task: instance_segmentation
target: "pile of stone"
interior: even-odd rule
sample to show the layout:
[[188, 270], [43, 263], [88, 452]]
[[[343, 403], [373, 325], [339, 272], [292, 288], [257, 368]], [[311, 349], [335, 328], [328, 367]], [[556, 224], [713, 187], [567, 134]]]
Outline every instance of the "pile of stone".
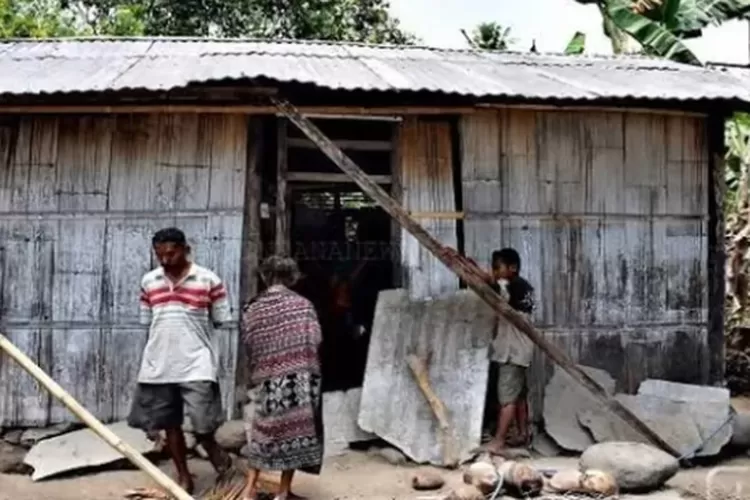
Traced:
[[[602, 370], [581, 366], [584, 371], [601, 385], [607, 392], [652, 429], [665, 441], [682, 454], [689, 456], [705, 457], [717, 455], [731, 440], [733, 431], [730, 416], [730, 395], [727, 389], [669, 382], [661, 380], [646, 380], [640, 384], [636, 395], [615, 393], [615, 381], [609, 374]], [[587, 391], [574, 382], [562, 369], [557, 368], [545, 391], [544, 408], [544, 423], [546, 432], [561, 449], [573, 452], [583, 452], [596, 443], [620, 441], [645, 442], [644, 438], [635, 432], [624, 422], [610, 413]]]

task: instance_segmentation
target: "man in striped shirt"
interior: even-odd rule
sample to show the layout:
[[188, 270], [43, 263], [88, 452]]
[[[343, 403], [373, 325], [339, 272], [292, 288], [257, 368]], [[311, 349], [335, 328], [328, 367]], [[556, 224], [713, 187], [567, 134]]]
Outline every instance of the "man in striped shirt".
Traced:
[[197, 438], [207, 453], [212, 464], [219, 474], [226, 472], [231, 464], [229, 457], [220, 449], [214, 438], [215, 431], [223, 422], [223, 411], [217, 379], [218, 358], [211, 340], [212, 327], [231, 320], [231, 312], [226, 290], [221, 280], [215, 273], [189, 261], [190, 250], [183, 232], [176, 228], [166, 228], [155, 233], [152, 240], [153, 249], [161, 266], [147, 273], [141, 280], [141, 322], [149, 326], [148, 340], [143, 353], [133, 405], [128, 419], [129, 425], [150, 433], [165, 430], [168, 448], [176, 467], [179, 484], [190, 493], [193, 489], [193, 482], [187, 466], [185, 438], [182, 429], [185, 413], [190, 420]]

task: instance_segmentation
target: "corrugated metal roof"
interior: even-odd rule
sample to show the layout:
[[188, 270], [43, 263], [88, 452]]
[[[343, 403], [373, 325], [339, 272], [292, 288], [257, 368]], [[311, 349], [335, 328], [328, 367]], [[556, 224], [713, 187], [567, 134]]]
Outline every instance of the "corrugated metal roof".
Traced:
[[668, 61], [638, 57], [601, 57], [479, 51], [314, 42], [193, 39], [101, 39], [12, 40], [0, 43], [0, 94], [10, 95], [135, 90], [163, 91], [197, 83], [228, 79], [265, 78], [282, 83], [306, 83], [333, 90], [396, 91], [425, 91], [471, 97], [509, 97], [527, 99], [566, 99], [583, 100], [631, 98], [661, 100], [740, 100], [750, 102], [750, 89], [744, 80], [723, 69], [688, 66]]

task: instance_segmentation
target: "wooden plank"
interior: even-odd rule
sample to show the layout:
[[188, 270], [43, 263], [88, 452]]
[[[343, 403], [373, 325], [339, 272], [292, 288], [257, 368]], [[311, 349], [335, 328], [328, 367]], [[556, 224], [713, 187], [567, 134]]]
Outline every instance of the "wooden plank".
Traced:
[[90, 116], [86, 117], [66, 117], [60, 120], [57, 166], [57, 180], [56, 193], [59, 200], [59, 210], [68, 211], [105, 210], [108, 204], [108, 198], [114, 119], [110, 117]]
[[69, 220], [58, 222], [59, 229], [55, 247], [54, 274], [52, 286], [53, 292], [52, 320], [57, 321], [65, 321], [93, 323], [99, 321], [102, 302], [102, 283], [104, 263], [104, 253], [102, 246], [105, 239], [105, 220]]
[[[400, 151], [402, 161], [401, 170], [402, 205], [406, 210], [418, 212], [455, 212], [456, 208], [454, 185], [450, 124], [446, 121], [429, 121], [416, 118], [407, 118], [402, 125]], [[407, 279], [407, 287], [412, 298], [424, 298], [441, 296], [455, 292], [460, 286], [453, 273], [427, 251], [407, 232], [402, 232], [401, 251], [401, 260]], [[458, 243], [455, 219], [425, 219], [424, 228], [444, 245], [456, 247]]]
[[[258, 267], [263, 254], [261, 230], [260, 207], [262, 196], [262, 174], [261, 161], [263, 153], [263, 122], [259, 119], [250, 118], [247, 125], [246, 140], [246, 178], [242, 232], [241, 262], [238, 319], [242, 312], [242, 306], [247, 303], [258, 291]], [[246, 349], [240, 347], [242, 341], [238, 340], [236, 364], [237, 368], [234, 374], [236, 391], [244, 391], [248, 386], [249, 380], [248, 361]]]
[[[109, 192], [109, 211], [150, 211], [160, 209], [164, 205], [159, 201], [163, 196], [164, 181], [156, 167], [159, 145], [160, 115], [131, 115], [117, 116], [112, 146], [111, 163], [111, 176]], [[170, 175], [175, 173], [169, 170]]]
[[375, 183], [350, 159], [338, 148], [311, 122], [300, 114], [289, 102], [273, 98], [273, 102], [285, 116], [297, 126], [337, 165], [355, 181], [360, 188], [374, 200], [392, 217], [396, 220], [426, 249], [460, 277], [473, 290], [502, 318], [508, 321], [529, 337], [541, 350], [568, 373], [578, 383], [587, 389], [612, 413], [623, 420], [636, 431], [661, 448], [677, 457], [679, 453], [655, 433], [635, 415], [616, 401], [609, 398], [605, 390], [594, 380], [579, 368], [561, 349], [547, 342], [543, 336], [523, 315], [512, 308], [490, 287], [476, 268], [463, 260], [451, 257], [444, 247], [423, 228], [381, 188]]
[[202, 118], [210, 121], [211, 149], [210, 159], [211, 169], [209, 204], [209, 209], [213, 210], [226, 209], [241, 209], [245, 206], [246, 168], [248, 149], [248, 116], [237, 115], [216, 116], [206, 115]]
[[275, 231], [275, 247], [274, 252], [277, 254], [286, 255], [290, 252], [289, 215], [287, 208], [287, 199], [288, 195], [287, 184], [288, 167], [287, 126], [287, 121], [283, 119], [277, 119], [277, 146], [276, 169], [276, 201], [275, 214], [276, 218]]
[[[390, 187], [390, 193], [392, 198], [399, 204], [403, 204], [402, 168], [401, 145], [402, 124], [400, 122], [392, 125], [392, 130], [391, 141], [394, 146], [390, 156], [390, 169], [392, 180]], [[392, 219], [390, 225], [391, 241], [391, 251], [393, 270], [393, 283], [395, 288], [401, 288], [405, 286], [405, 272], [401, 262], [401, 255], [399, 250], [402, 244], [402, 230], [398, 223]]]
[[[141, 114], [164, 113], [276, 115], [279, 110], [274, 106], [237, 104], [214, 105], [210, 104], [199, 105], [189, 104], [164, 104], [155, 103], [138, 105], [113, 104], [69, 105], [0, 105], [0, 114]], [[538, 110], [550, 112], [581, 111], [595, 111], [622, 112], [622, 108], [595, 106], [568, 105], [558, 106], [554, 105], [522, 104], [509, 105], [490, 103], [479, 103], [474, 106], [414, 106], [380, 107], [352, 106], [309, 106], [299, 107], [300, 111], [311, 118], [336, 117], [378, 116], [384, 118], [405, 115], [423, 116], [428, 115], [448, 115], [482, 113], [492, 109], [501, 110], [509, 109]], [[633, 113], [704, 117], [708, 113], [679, 109], [657, 108], [627, 108]]]
[[[106, 366], [102, 357], [102, 336], [99, 328], [71, 328], [67, 329], [53, 329], [51, 337], [51, 365], [50, 376], [86, 408], [100, 420], [112, 421], [112, 408], [111, 391], [106, 390], [103, 378], [100, 374], [101, 367]], [[70, 422], [72, 418], [67, 408], [59, 400], [53, 400], [50, 409], [50, 423]]]
[[[350, 178], [344, 174], [330, 173], [306, 172], [287, 172], [287, 181], [292, 182], [332, 183], [350, 183], [352, 182]], [[379, 184], [383, 184], [387, 185], [392, 183], [392, 177], [388, 175], [372, 175], [372, 179]]]
[[[359, 151], [390, 151], [394, 148], [390, 141], [364, 140], [336, 140], [335, 142], [337, 146], [344, 150]], [[310, 140], [303, 138], [288, 138], [288, 146], [291, 148], [317, 149], [317, 146]]]
[[[16, 363], [6, 356], [0, 356], [0, 380], [4, 380], [0, 387], [0, 426], [9, 427], [27, 426], [32, 427], [46, 427], [49, 423], [48, 411], [51, 401], [49, 393], [41, 389], [38, 383]], [[39, 365], [49, 370], [51, 348], [50, 344], [51, 332], [43, 329], [19, 327], [5, 327], [5, 333], [13, 343], [35, 361]]]

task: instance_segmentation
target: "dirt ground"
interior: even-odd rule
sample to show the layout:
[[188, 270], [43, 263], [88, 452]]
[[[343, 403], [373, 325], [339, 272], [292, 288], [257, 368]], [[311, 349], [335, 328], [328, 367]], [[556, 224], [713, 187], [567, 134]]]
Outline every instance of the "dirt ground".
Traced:
[[[438, 493], [414, 492], [409, 483], [415, 467], [390, 465], [380, 458], [357, 452], [352, 452], [344, 456], [328, 460], [320, 477], [309, 476], [301, 474], [295, 480], [294, 492], [313, 500], [375, 499], [380, 500], [424, 500], [441, 498]], [[126, 490], [151, 485], [145, 475], [135, 470], [115, 470], [42, 481], [34, 483], [26, 476], [0, 474], [0, 500], [108, 500], [121, 499]], [[712, 490], [715, 494], [718, 486], [725, 493], [732, 491], [740, 494], [735, 496], [724, 495], [704, 496], [704, 500], [719, 500], [750, 499], [750, 458], [741, 458], [722, 463], [721, 469], [702, 467], [682, 470], [669, 484], [670, 488], [641, 497], [656, 500], [675, 500], [681, 498], [680, 489], [691, 488], [700, 492], [707, 492], [707, 478], [714, 478]], [[540, 469], [558, 469], [576, 467], [578, 462], [574, 458], [534, 459], [533, 464]], [[199, 487], [208, 487], [213, 479], [212, 471], [206, 462], [194, 459], [191, 463], [191, 469], [198, 479]], [[459, 471], [444, 472], [447, 484], [443, 491], [461, 483], [461, 475]], [[165, 462], [160, 465], [168, 474], [172, 472], [170, 464]]]

